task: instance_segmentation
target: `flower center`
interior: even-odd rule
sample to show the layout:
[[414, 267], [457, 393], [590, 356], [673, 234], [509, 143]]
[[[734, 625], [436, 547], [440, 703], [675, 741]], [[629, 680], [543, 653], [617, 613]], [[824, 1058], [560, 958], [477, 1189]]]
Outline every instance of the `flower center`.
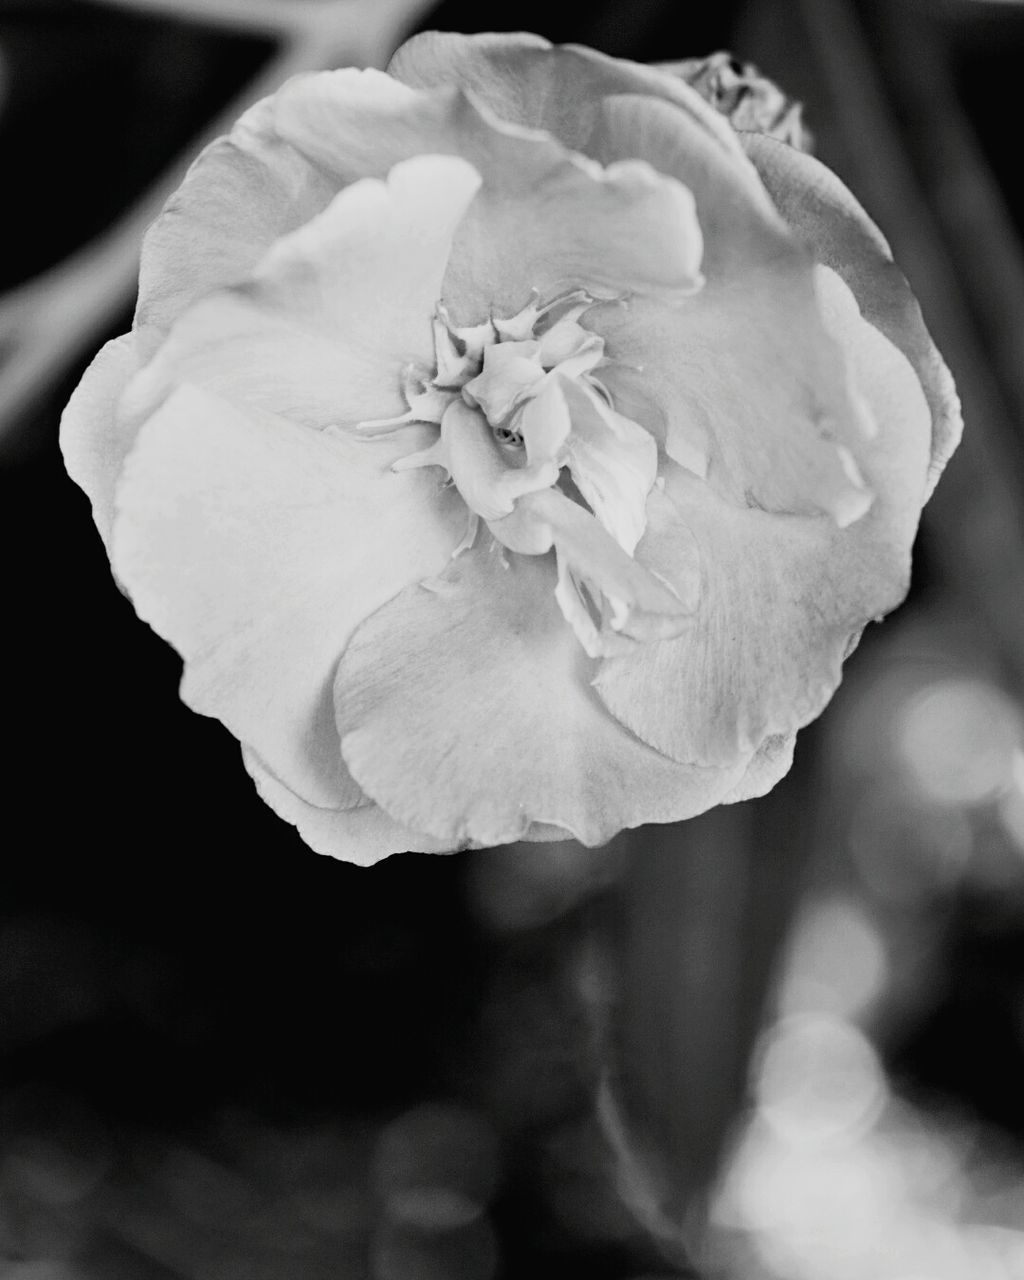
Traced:
[[[572, 479], [571, 490], [630, 555], [644, 530], [646, 499], [657, 475], [656, 442], [642, 427], [617, 413], [596, 372], [607, 363], [603, 339], [585, 328], [579, 319], [598, 300], [585, 289], [572, 289], [542, 304], [537, 298], [513, 316], [464, 327], [456, 326], [440, 303], [433, 321], [435, 364], [433, 371], [412, 365], [402, 379], [408, 412], [396, 418], [358, 424], [361, 431], [375, 434], [414, 422], [434, 423], [440, 427], [440, 438], [429, 448], [399, 461], [397, 468], [436, 465], [445, 467], [475, 515], [489, 520], [510, 514], [516, 496], [560, 484], [560, 473]], [[485, 425], [490, 441], [479, 438]]]
[[505, 550], [536, 556], [556, 549], [559, 571], [558, 602], [588, 652], [597, 655], [618, 651], [622, 643], [677, 633], [684, 609], [677, 595], [631, 559], [646, 526], [647, 499], [657, 477], [657, 442], [642, 426], [617, 412], [597, 372], [608, 363], [602, 338], [579, 322], [598, 299], [584, 289], [572, 289], [542, 303], [536, 297], [515, 315], [459, 328], [439, 303], [433, 322], [435, 368], [410, 367], [402, 380], [408, 411], [397, 418], [357, 424], [363, 433], [389, 432], [412, 422], [437, 424], [438, 436], [429, 447], [397, 461], [394, 470], [440, 465], [457, 487], [469, 510], [468, 532], [455, 554], [474, 544], [481, 519]]

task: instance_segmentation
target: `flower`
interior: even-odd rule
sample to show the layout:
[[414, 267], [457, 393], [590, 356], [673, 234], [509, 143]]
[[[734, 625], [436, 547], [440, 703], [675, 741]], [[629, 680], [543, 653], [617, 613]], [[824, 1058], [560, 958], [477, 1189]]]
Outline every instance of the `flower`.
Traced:
[[67, 467], [89, 496], [116, 575], [140, 615], [184, 657], [183, 699], [236, 734], [260, 795], [316, 849], [365, 864], [391, 852], [573, 837], [593, 846], [638, 823], [676, 820], [768, 790], [788, 768], [796, 731], [825, 707], [861, 629], [903, 598], [918, 514], [959, 434], [959, 413], [951, 382], [881, 236], [839, 180], [813, 159], [773, 137], [739, 133], [678, 76], [527, 36], [431, 35], [409, 41], [386, 73], [346, 70], [301, 76], [255, 107], [201, 155], [146, 237], [134, 329], [101, 351], [68, 405], [61, 428]]

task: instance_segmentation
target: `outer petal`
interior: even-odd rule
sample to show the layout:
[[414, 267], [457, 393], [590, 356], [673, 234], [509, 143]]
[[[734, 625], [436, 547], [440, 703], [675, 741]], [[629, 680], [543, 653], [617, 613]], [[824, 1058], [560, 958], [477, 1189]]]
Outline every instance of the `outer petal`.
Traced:
[[725, 155], [716, 140], [692, 126], [678, 106], [663, 99], [621, 93], [601, 101], [587, 153], [605, 165], [627, 157], [643, 158], [660, 172], [676, 177], [693, 193], [705, 239], [704, 274], [713, 285], [733, 279], [750, 270], [758, 271], [777, 261], [800, 261], [799, 248], [760, 180], [754, 165], [743, 155]]
[[338, 667], [336, 701], [344, 759], [363, 790], [402, 822], [451, 842], [502, 843], [520, 838], [534, 821], [559, 825], [589, 846], [604, 842], [623, 827], [689, 817], [713, 805], [738, 781], [746, 761], [726, 770], [680, 767], [637, 741], [602, 709], [588, 685], [593, 664], [587, 660], [554, 601], [555, 572], [551, 557], [511, 555], [504, 559], [493, 542], [462, 554], [430, 588], [411, 587], [359, 626]]
[[793, 761], [796, 733], [769, 736], [751, 759], [744, 774], [733, 790], [724, 796], [721, 803], [734, 803], [756, 798], [768, 794], [790, 770]]
[[[609, 355], [628, 366], [642, 367], [645, 392], [668, 422], [662, 440], [671, 457], [701, 474], [732, 500], [787, 512], [827, 512], [843, 524], [861, 516], [871, 501], [853, 464], [869, 428], [845, 393], [842, 357], [823, 329], [813, 286], [813, 259], [780, 217], [752, 165], [744, 156], [728, 153], [676, 103], [665, 98], [618, 92], [599, 103], [588, 142], [591, 154], [605, 162], [636, 155], [683, 182], [693, 194], [704, 237], [705, 287], [698, 295], [667, 310], [659, 301], [637, 299], [626, 309], [593, 309], [587, 323], [607, 339]], [[614, 364], [600, 376], [617, 397], [624, 373]], [[625, 409], [648, 426], [651, 411]]]
[[395, 165], [386, 182], [369, 178], [345, 188], [325, 211], [297, 231], [275, 243], [243, 285], [211, 294], [185, 313], [130, 391], [131, 410], [155, 407], [170, 385], [194, 382], [238, 402], [280, 413], [318, 428], [345, 421], [385, 417], [402, 406], [399, 371], [410, 362], [429, 362], [433, 354], [431, 319], [440, 292], [454, 233], [479, 185], [479, 176], [465, 160], [449, 156], [419, 156]]
[[92, 504], [93, 516], [108, 551], [114, 512], [114, 490], [124, 459], [134, 440], [134, 430], [127, 429], [117, 410], [118, 400], [139, 366], [135, 334], [126, 334], [107, 343], [93, 360], [67, 405], [61, 418], [60, 441], [66, 467], [71, 477], [87, 494]]
[[831, 171], [811, 157], [771, 138], [749, 133], [742, 141], [782, 215], [809, 244], [819, 261], [837, 272], [852, 290], [866, 319], [880, 330], [910, 360], [922, 384], [932, 414], [932, 454], [926, 498], [931, 493], [962, 432], [960, 406], [951, 375], [926, 330], [919, 307], [903, 275], [895, 265], [884, 237], [843, 183]]
[[217, 717], [256, 751], [288, 786], [314, 805], [353, 805], [361, 798], [341, 764], [330, 698], [335, 662], [355, 626], [403, 587], [441, 571], [464, 529], [464, 509], [455, 494], [438, 492], [437, 480], [423, 472], [394, 475], [389, 468], [394, 459], [424, 437], [413, 427], [388, 440], [363, 442], [318, 435], [278, 418], [240, 411], [199, 388], [178, 389], [142, 429], [118, 488], [112, 562], [140, 614], [187, 660], [181, 695], [196, 711]]
[[613, 714], [640, 736], [677, 760], [722, 764], [759, 747], [769, 735], [788, 735], [819, 713], [840, 680], [841, 664], [865, 623], [889, 610], [903, 597], [909, 573], [909, 553], [923, 497], [930, 431], [927, 407], [914, 371], [899, 351], [861, 318], [848, 288], [832, 273], [821, 267], [828, 323], [851, 357], [853, 372], [881, 427], [872, 447], [870, 476], [878, 498], [871, 512], [847, 530], [836, 529], [832, 522], [732, 508], [689, 472], [673, 468], [665, 488], [677, 506], [677, 521], [666, 521], [654, 508], [648, 534], [638, 547], [637, 558], [671, 578], [677, 540], [692, 533], [700, 546], [706, 573], [700, 605], [691, 631], [674, 640], [646, 647], [635, 655], [606, 661], [594, 685]]
[[280, 818], [296, 827], [304, 842], [316, 852], [362, 866], [370, 866], [395, 853], [406, 852], [444, 853], [452, 850], [446, 842], [412, 831], [391, 819], [380, 807], [369, 801], [345, 810], [316, 807], [303, 800], [271, 772], [250, 747], [243, 747], [243, 760], [261, 798]]
[[344, 98], [345, 108], [329, 121], [330, 163], [325, 166], [289, 139], [288, 130], [277, 125], [293, 113], [311, 115], [306, 128], [315, 129], [319, 84], [327, 72], [298, 76], [244, 113], [227, 137], [215, 141], [203, 151], [144, 238], [136, 319], [149, 355], [183, 310], [207, 294], [245, 279], [272, 244], [323, 211], [342, 187], [367, 175], [383, 178], [396, 162], [428, 150], [407, 137], [410, 127], [420, 136], [410, 104], [418, 95], [380, 71], [348, 69], [331, 74], [333, 99]]
[[[428, 153], [460, 154], [454, 147], [455, 137], [450, 133], [454, 99], [462, 97], [449, 81], [443, 93], [422, 94], [384, 73], [370, 69], [345, 68], [293, 77], [265, 105], [272, 134], [339, 187], [363, 177], [383, 178], [394, 165], [413, 156]], [[475, 157], [463, 152], [471, 162]]]
[[787, 513], [828, 514], [841, 526], [860, 518], [872, 500], [855, 464], [873, 427], [849, 393], [842, 355], [826, 331], [819, 310], [810, 262], [781, 260], [722, 288], [710, 287], [685, 305], [669, 309], [652, 300], [636, 299], [627, 307], [597, 307], [590, 312], [590, 326], [605, 338], [609, 358], [642, 368], [648, 392], [659, 404], [667, 420], [665, 448], [669, 456], [685, 466], [706, 450], [708, 485], [734, 505]]
[[[381, 127], [376, 156], [364, 155], [372, 174], [409, 156], [426, 152], [464, 156], [483, 176], [483, 187], [459, 233], [444, 294], [458, 323], [473, 324], [490, 314], [512, 315], [529, 302], [531, 288], [549, 294], [567, 281], [606, 294], [636, 289], [665, 293], [690, 292], [697, 284], [702, 241], [689, 192], [674, 179], [661, 177], [644, 163], [629, 160], [605, 170], [573, 154], [548, 134], [505, 124], [467, 98], [455, 76], [427, 92], [397, 91]], [[338, 150], [336, 138], [350, 138], [354, 73], [342, 71], [295, 82], [282, 92], [274, 107], [275, 129], [317, 166], [334, 172], [339, 183], [351, 172], [348, 145]]]
[[[455, 851], [458, 845], [413, 831], [394, 820], [377, 805], [367, 801], [347, 810], [324, 809], [309, 805], [271, 773], [251, 748], [243, 746], [243, 760], [261, 798], [280, 818], [296, 827], [303, 840], [316, 852], [362, 866], [370, 866], [395, 853], [408, 852], [443, 853]], [[556, 842], [569, 838], [568, 833], [558, 827], [533, 823], [522, 838], [532, 842]]]
[[340, 188], [334, 176], [319, 169], [274, 132], [268, 99], [263, 99], [242, 116], [227, 137], [215, 141], [202, 152], [147, 233], [143, 243], [136, 325], [148, 356], [183, 310], [205, 294], [244, 279], [274, 241], [297, 229], [325, 207]]
[[679, 127], [699, 130], [714, 140], [726, 155], [740, 154], [735, 134], [699, 94], [677, 77], [648, 66], [613, 58], [577, 45], [553, 46], [541, 37], [525, 34], [466, 36], [453, 33], [426, 32], [410, 39], [397, 51], [388, 68], [391, 75], [417, 89], [459, 83], [505, 121], [551, 132], [570, 148], [590, 155], [588, 143], [602, 99], [615, 93], [631, 93], [662, 98], [674, 104], [684, 118]]

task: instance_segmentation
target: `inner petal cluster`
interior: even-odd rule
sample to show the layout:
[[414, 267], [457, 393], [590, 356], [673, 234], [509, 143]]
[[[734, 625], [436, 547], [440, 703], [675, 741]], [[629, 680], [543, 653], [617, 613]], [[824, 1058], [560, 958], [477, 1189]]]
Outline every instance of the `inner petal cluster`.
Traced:
[[678, 635], [692, 610], [673, 589], [632, 558], [645, 529], [648, 497], [657, 479], [658, 454], [655, 440], [641, 425], [617, 412], [599, 373], [609, 362], [603, 340], [580, 321], [599, 298], [578, 287], [542, 302], [537, 295], [515, 315], [457, 327], [441, 303], [433, 319], [434, 368], [409, 367], [402, 376], [407, 412], [397, 418], [359, 423], [363, 434], [390, 432], [413, 422], [435, 424], [439, 434], [428, 447], [399, 459], [393, 469], [441, 466], [468, 508], [467, 531], [455, 554], [474, 546], [482, 520], [505, 553], [543, 555], [555, 550], [558, 574], [556, 596], [563, 613], [590, 656], [608, 656], [641, 641]]

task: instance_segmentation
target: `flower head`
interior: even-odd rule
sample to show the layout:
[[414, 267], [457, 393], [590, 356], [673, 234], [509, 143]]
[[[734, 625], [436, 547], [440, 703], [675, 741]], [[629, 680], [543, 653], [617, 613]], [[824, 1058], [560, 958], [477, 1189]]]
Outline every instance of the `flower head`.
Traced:
[[201, 156], [146, 238], [134, 330], [102, 350], [67, 408], [61, 433], [69, 471], [89, 494], [117, 576], [141, 615], [184, 656], [183, 698], [236, 734], [261, 796], [317, 849], [366, 863], [392, 852], [572, 836], [593, 845], [644, 821], [670, 821], [767, 790], [788, 768], [795, 731], [825, 707], [860, 629], [903, 597], [918, 514], [959, 434], [951, 382], [880, 235], [833, 174], [782, 140], [737, 132], [679, 77], [531, 37], [427, 35], [408, 42], [387, 74], [349, 70], [299, 77], [259, 104]]

